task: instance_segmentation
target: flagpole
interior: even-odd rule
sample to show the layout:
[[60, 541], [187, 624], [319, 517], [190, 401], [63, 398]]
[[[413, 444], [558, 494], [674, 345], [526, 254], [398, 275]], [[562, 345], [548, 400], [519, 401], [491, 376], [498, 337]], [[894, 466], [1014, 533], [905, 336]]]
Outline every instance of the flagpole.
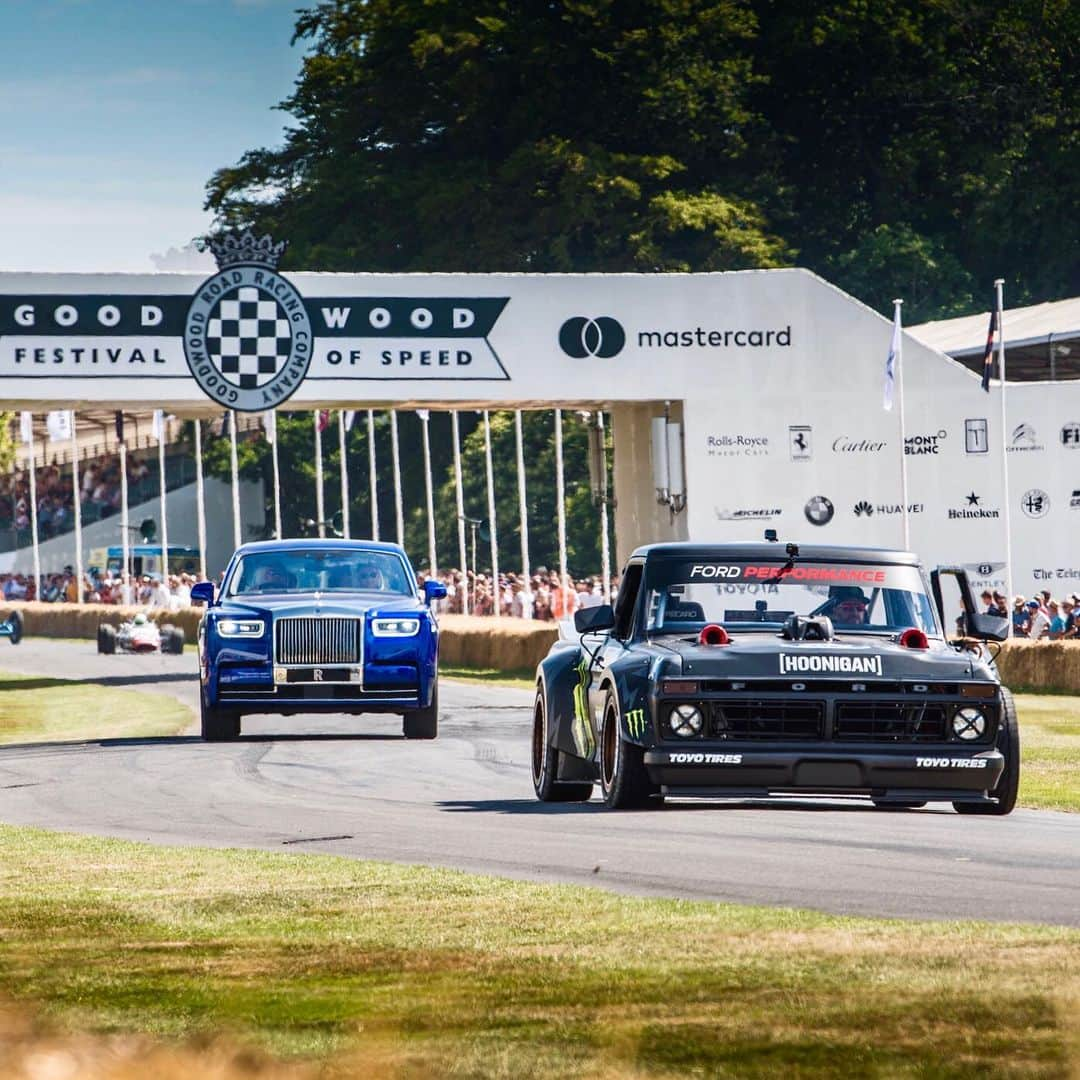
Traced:
[[1013, 584], [1012, 569], [1011, 520], [1007, 449], [1006, 391], [1006, 367], [1005, 340], [1003, 320], [1003, 289], [1004, 279], [995, 279], [996, 304], [998, 319], [998, 353], [999, 363], [1001, 426], [1001, 452], [1003, 497], [1002, 512], [1005, 536], [1006, 613], [1008, 618], [1008, 635], [1013, 635], [1012, 618]]
[[29, 470], [30, 474], [31, 526], [33, 573], [35, 585], [35, 600], [41, 601], [41, 576], [38, 523], [36, 479], [36, 447], [33, 431], [33, 420], [31, 415], [28, 446], [29, 446]]
[[501, 589], [499, 577], [498, 549], [491, 440], [490, 413], [485, 409], [483, 413], [484, 423], [486, 471], [492, 567], [493, 614], [497, 617], [501, 617]]
[[379, 520], [377, 475], [374, 418], [373, 410], [367, 409], [368, 444], [370, 498], [372, 529], [372, 540], [379, 540]]
[[130, 559], [129, 517], [128, 508], [128, 484], [126, 458], [127, 454], [126, 443], [122, 438], [118, 450], [121, 487], [121, 521], [122, 543], [121, 603], [132, 604], [135, 600], [135, 591], [131, 583], [129, 566]]
[[78, 441], [75, 414], [73, 410], [69, 413], [71, 431], [73, 484], [73, 495], [76, 587], [76, 604], [82, 604], [83, 600], [82, 518], [81, 513], [81, 490], [78, 457]]
[[236, 425], [237, 419], [235, 411], [229, 413], [230, 443], [230, 455], [234, 545], [234, 549], [241, 545], [242, 537], [240, 510], [238, 464], [237, 437]]
[[437, 578], [437, 558], [431, 459], [429, 425], [430, 421], [430, 413], [428, 409], [416, 410], [422, 424], [422, 440], [425, 475], [425, 490], [428, 531], [429, 565], [429, 573], [431, 578]]
[[345, 410], [339, 410], [339, 448], [342, 515], [342, 532], [345, 539], [350, 539], [349, 504], [349, 493], [346, 448]]
[[323, 473], [321, 421], [321, 411], [317, 409], [313, 411], [314, 427], [315, 455], [316, 489], [316, 509], [317, 529], [319, 538], [325, 538], [324, 478]]
[[197, 417], [194, 421], [194, 436], [196, 467], [196, 488], [197, 522], [201, 580], [207, 580], [206, 525], [201, 429], [201, 422]]
[[556, 494], [558, 547], [560, 564], [560, 578], [563, 601], [563, 618], [569, 613], [569, 599], [565, 508], [565, 486], [563, 452], [563, 438], [562, 409], [555, 409], [556, 478], [557, 488]]
[[155, 410], [154, 420], [158, 443], [161, 520], [162, 570], [162, 580], [168, 589], [169, 563], [166, 481], [165, 440], [165, 419], [163, 410]]
[[525, 591], [531, 592], [530, 584], [531, 570], [529, 555], [529, 542], [526, 481], [523, 446], [522, 412], [519, 408], [515, 413], [515, 432], [517, 464], [522, 570]]
[[458, 526], [459, 565], [462, 576], [463, 595], [462, 614], [469, 614], [468, 563], [466, 544], [465, 523], [458, 410], [454, 409], [451, 413], [456, 506]]
[[611, 603], [610, 592], [610, 553], [607, 466], [607, 440], [603, 411], [598, 411], [597, 418], [600, 435], [600, 453], [601, 528], [602, 532], [601, 545], [601, 570], [603, 599], [603, 603]]
[[403, 506], [397, 416], [397, 410], [390, 410], [393, 478], [394, 484], [397, 542], [400, 546], [404, 546], [404, 535]]
[[[903, 550], [910, 550], [910, 532], [909, 511], [908, 474], [906, 459], [906, 431], [902, 332], [897, 333], [897, 378], [899, 394], [899, 410], [901, 481], [903, 543]], [[899, 332], [901, 325], [901, 317], [902, 299], [894, 299], [894, 322]]]
[[279, 459], [278, 453], [276, 419], [276, 411], [270, 410], [264, 417], [269, 416], [268, 420], [264, 419], [264, 425], [268, 435], [271, 446], [274, 492], [275, 538], [278, 540], [282, 539], [281, 507], [281, 493]]

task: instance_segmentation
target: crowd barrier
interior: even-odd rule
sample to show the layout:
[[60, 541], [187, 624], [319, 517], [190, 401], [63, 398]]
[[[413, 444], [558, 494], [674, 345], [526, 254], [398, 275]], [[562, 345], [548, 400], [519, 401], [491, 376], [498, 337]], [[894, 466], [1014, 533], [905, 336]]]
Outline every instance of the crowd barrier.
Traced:
[[[558, 636], [555, 624], [494, 617], [444, 615], [440, 618], [441, 636], [440, 656], [443, 664], [513, 672], [534, 669]], [[1003, 643], [997, 662], [1003, 682], [1011, 687], [1080, 694], [1080, 642], [1033, 642], [1020, 640]], [[0, 604], [0, 613], [16, 608], [23, 613], [27, 636], [95, 639], [99, 623], [106, 622], [115, 625], [142, 609], [103, 605], [74, 605], [39, 603]], [[158, 623], [168, 622], [183, 628], [187, 642], [194, 642], [202, 608], [188, 608], [175, 613], [155, 608], [146, 613]]]
[[[442, 615], [440, 619], [441, 640], [440, 653], [442, 662], [451, 666], [464, 666], [501, 671], [517, 671], [534, 668], [557, 637], [557, 629], [554, 624], [502, 618], [452, 615]], [[170, 623], [183, 629], [188, 642], [195, 642], [202, 608], [195, 607], [174, 611], [97, 604], [80, 606], [65, 604], [23, 602], [0, 605], [0, 615], [16, 608], [23, 613], [25, 633], [29, 637], [51, 637], [95, 640], [100, 623], [118, 625], [141, 610], [159, 624]]]

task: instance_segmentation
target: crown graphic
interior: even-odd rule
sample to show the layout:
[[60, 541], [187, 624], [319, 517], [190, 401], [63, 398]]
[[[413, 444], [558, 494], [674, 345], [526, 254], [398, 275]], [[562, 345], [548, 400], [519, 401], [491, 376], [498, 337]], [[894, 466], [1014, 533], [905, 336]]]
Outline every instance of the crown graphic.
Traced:
[[256, 237], [248, 230], [240, 234], [232, 233], [224, 233], [208, 236], [203, 243], [203, 248], [211, 251], [220, 270], [239, 264], [258, 264], [275, 270], [287, 246], [287, 240], [275, 244], [270, 234]]

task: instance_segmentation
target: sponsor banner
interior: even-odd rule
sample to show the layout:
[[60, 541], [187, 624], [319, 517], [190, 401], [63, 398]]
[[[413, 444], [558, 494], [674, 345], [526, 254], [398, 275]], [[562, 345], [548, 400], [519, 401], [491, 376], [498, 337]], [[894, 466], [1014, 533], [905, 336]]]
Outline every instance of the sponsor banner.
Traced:
[[921, 434], [906, 436], [904, 444], [904, 451], [907, 456], [937, 455], [947, 437], [946, 429], [941, 429], [937, 432], [930, 434]]

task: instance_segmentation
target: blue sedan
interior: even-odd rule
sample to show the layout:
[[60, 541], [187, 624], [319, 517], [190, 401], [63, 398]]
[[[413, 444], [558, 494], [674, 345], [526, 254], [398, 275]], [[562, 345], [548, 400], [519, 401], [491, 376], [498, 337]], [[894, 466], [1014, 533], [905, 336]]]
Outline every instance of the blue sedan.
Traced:
[[219, 592], [207, 581], [193, 587], [192, 600], [208, 604], [199, 628], [202, 735], [210, 742], [237, 738], [244, 713], [346, 713], [389, 712], [403, 714], [405, 738], [432, 739], [438, 734], [438, 625], [429, 605], [446, 594], [445, 585], [428, 580], [421, 591], [405, 552], [398, 545], [365, 541], [311, 539], [252, 543], [238, 548], [227, 567]]

